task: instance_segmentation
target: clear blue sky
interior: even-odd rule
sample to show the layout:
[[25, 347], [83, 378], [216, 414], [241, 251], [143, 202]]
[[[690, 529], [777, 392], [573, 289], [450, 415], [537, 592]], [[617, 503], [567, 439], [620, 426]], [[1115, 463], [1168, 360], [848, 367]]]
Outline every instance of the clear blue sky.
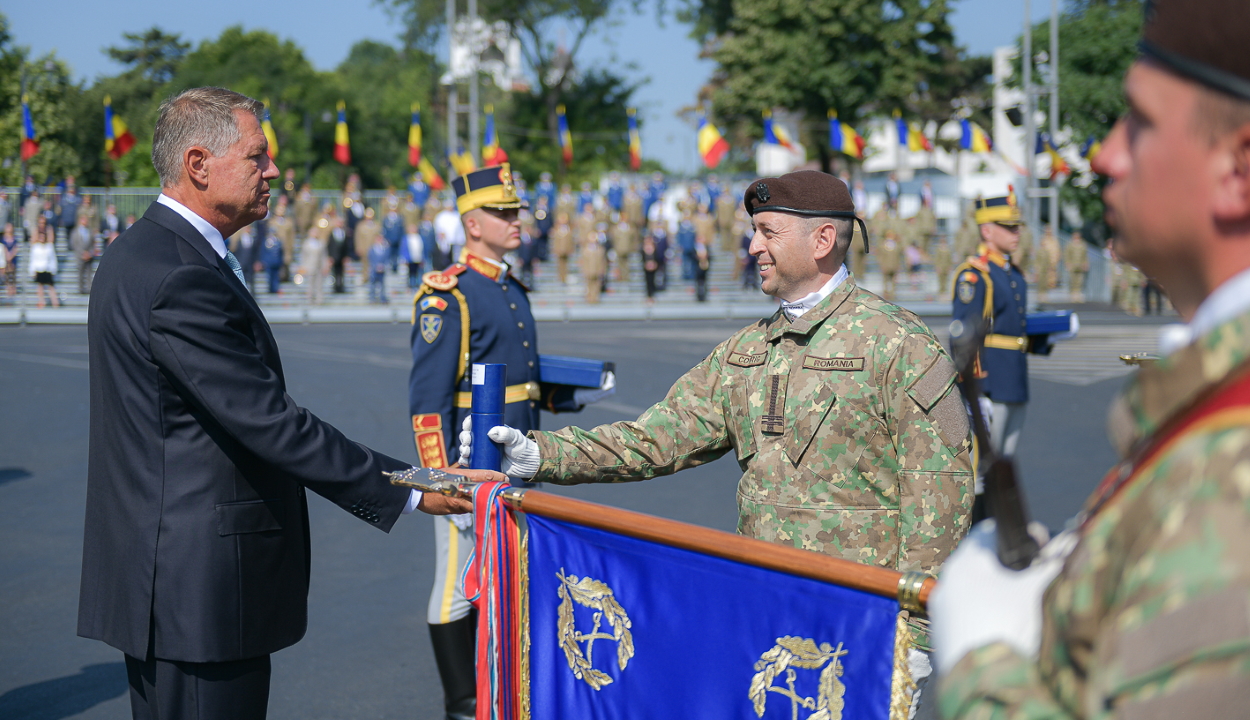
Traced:
[[[118, 73], [122, 68], [103, 54], [106, 46], [120, 44], [122, 32], [137, 32], [155, 25], [195, 43], [218, 35], [224, 28], [238, 23], [249, 29], [265, 28], [300, 45], [316, 68], [330, 70], [345, 58], [351, 45], [364, 38], [392, 42], [400, 30], [382, 8], [367, 0], [271, 0], [262, 4], [249, 0], [217, 0], [207, 3], [160, 0], [60, 0], [56, 2], [13, 3], [4, 8], [17, 44], [28, 46], [36, 56], [52, 51], [69, 63], [78, 79]], [[652, 9], [625, 17], [591, 42], [585, 42], [579, 61], [584, 66], [634, 64], [638, 76], [649, 79], [637, 94], [644, 156], [658, 159], [674, 170], [687, 171], [695, 169], [694, 130], [676, 117], [677, 110], [692, 103], [698, 87], [708, 78], [714, 64], [697, 58], [698, 46], [686, 36], [687, 27], [668, 19], [660, 28]], [[952, 20], [958, 42], [977, 54], [988, 54], [994, 47], [1012, 43], [1022, 30], [1024, 0], [955, 0]], [[1032, 13], [1037, 20], [1047, 17], [1050, 0], [1032, 0]]]

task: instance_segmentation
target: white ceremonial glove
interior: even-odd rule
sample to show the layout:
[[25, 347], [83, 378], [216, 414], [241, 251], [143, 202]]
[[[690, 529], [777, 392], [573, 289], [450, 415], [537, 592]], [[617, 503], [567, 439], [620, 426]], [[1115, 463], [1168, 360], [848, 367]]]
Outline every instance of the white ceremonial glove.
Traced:
[[509, 477], [525, 479], [531, 478], [537, 473], [541, 462], [538, 444], [518, 430], [507, 426], [497, 426], [488, 431], [488, 438], [501, 445], [502, 456], [502, 472]]
[[575, 403], [582, 406], [600, 401], [614, 394], [615, 392], [615, 374], [610, 371], [604, 374], [603, 381], [599, 389], [583, 388], [579, 388], [574, 391], [573, 399]]
[[468, 467], [470, 462], [472, 442], [473, 440], [471, 417], [467, 416], [463, 419], [461, 431], [458, 436], [459, 450], [459, 455], [458, 464], [463, 467]]
[[974, 527], [943, 566], [936, 586], [928, 602], [936, 667], [940, 675], [947, 675], [968, 652], [996, 642], [1004, 642], [1027, 658], [1035, 659], [1039, 651], [1042, 622], [1042, 595], [1062, 568], [1064, 560], [1076, 543], [1076, 537], [1070, 533], [1061, 534], [1045, 547], [1029, 568], [1018, 572], [1004, 567], [996, 556], [996, 527], [993, 519], [987, 519]]
[[458, 530], [463, 531], [471, 530], [474, 526], [474, 512], [459, 514], [452, 514], [445, 516]]

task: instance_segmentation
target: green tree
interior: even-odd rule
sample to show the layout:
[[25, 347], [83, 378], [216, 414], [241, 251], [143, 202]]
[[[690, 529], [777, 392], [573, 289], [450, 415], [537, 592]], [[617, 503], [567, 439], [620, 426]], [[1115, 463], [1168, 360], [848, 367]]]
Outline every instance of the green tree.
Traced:
[[828, 169], [826, 111], [832, 109], [853, 125], [870, 116], [888, 115], [897, 109], [910, 119], [943, 121], [950, 118], [957, 105], [986, 106], [988, 59], [968, 57], [955, 43], [949, 20], [949, 0], [827, 0], [815, 3], [798, 0], [690, 0], [679, 13], [693, 24], [695, 33], [704, 33], [705, 53], [719, 64], [701, 99], [710, 100], [716, 117], [724, 122], [748, 124], [754, 137], [760, 137], [760, 112], [776, 106], [803, 113], [808, 120], [803, 130], [808, 146], [816, 148]]
[[[1102, 139], [1127, 108], [1121, 84], [1127, 71], [1137, 54], [1136, 44], [1141, 33], [1143, 14], [1143, 0], [1070, 0], [1060, 18], [1059, 29], [1059, 71], [1060, 125], [1071, 131], [1072, 142], [1079, 146], [1091, 138]], [[1102, 244], [1108, 236], [1103, 219], [1101, 193], [1106, 181], [1090, 172], [1073, 177], [1061, 190], [1063, 200], [1077, 205], [1086, 221], [1086, 237]], [[1049, 48], [1049, 21], [1034, 25], [1032, 43], [1035, 49]], [[1043, 77], [1049, 69], [1042, 68]]]
[[0, 90], [0, 159], [0, 180], [7, 184], [17, 184], [21, 181], [20, 144], [22, 119], [21, 110], [21, 86], [23, 73], [33, 123], [40, 146], [39, 151], [27, 164], [27, 172], [39, 182], [58, 181], [68, 175], [81, 174], [82, 164], [74, 145], [76, 134], [72, 112], [82, 88], [72, 81], [69, 67], [52, 53], [31, 60], [27, 60], [27, 49], [12, 46], [6, 19], [0, 27]]
[[[571, 182], [595, 179], [606, 171], [628, 169], [627, 109], [638, 86], [607, 70], [597, 69], [584, 74], [578, 82], [565, 90], [564, 103], [574, 146], [574, 162], [570, 172], [562, 178]], [[502, 147], [508, 152], [513, 166], [529, 178], [537, 178], [542, 171], [553, 171], [564, 166], [560, 148], [545, 129], [547, 109], [544, 93], [537, 92], [514, 94], [511, 108], [512, 125], [499, 126]]]
[[442, 157], [436, 149], [443, 146], [444, 131], [440, 123], [430, 122], [437, 116], [430, 100], [437, 81], [436, 68], [431, 57], [419, 50], [400, 51], [390, 45], [365, 39], [356, 43], [336, 70], [341, 86], [346, 89], [353, 164], [360, 169], [363, 183], [368, 187], [405, 186], [413, 170], [408, 163], [407, 141], [412, 103], [419, 102], [425, 109], [423, 127], [423, 149], [432, 157]]
[[123, 33], [123, 37], [129, 44], [122, 46], [114, 46], [106, 48], [106, 55], [138, 72], [145, 79], [158, 86], [171, 80], [177, 71], [190, 45], [181, 39], [180, 35], [164, 33], [157, 25], [141, 33]]
[[[577, 56], [584, 42], [622, 12], [637, 12], [642, 6], [644, 0], [478, 0], [478, 15], [489, 22], [504, 21], [511, 27], [520, 43], [522, 54], [535, 82], [533, 95], [541, 99], [543, 112], [540, 116], [526, 115], [526, 126], [546, 130], [548, 142], [557, 143], [557, 108], [561, 103], [568, 105], [579, 77], [576, 64]], [[426, 48], [446, 31], [445, 3], [441, 0], [374, 0], [388, 8], [407, 25], [403, 36], [408, 42], [421, 41]], [[558, 43], [552, 36], [557, 32], [567, 32]]]

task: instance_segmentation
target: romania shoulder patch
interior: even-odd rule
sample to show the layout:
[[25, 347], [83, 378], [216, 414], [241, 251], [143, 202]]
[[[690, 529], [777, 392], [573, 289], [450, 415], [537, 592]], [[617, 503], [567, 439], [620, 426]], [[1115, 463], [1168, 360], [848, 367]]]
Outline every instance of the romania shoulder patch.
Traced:
[[437, 338], [441, 331], [443, 323], [443, 316], [432, 314], [421, 314], [419, 319], [421, 336], [427, 344], [432, 344]]
[[423, 311], [428, 310], [432, 308], [439, 311], [445, 310], [448, 306], [447, 301], [437, 296], [427, 295], [419, 300], [419, 308]]

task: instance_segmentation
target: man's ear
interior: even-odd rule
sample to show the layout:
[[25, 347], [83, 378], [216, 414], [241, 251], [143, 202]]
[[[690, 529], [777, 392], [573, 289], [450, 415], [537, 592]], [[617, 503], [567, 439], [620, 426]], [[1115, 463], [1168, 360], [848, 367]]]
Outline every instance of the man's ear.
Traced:
[[1221, 166], [1214, 193], [1212, 210], [1217, 221], [1225, 223], [1244, 223], [1250, 220], [1250, 124], [1246, 124], [1229, 135], [1221, 145], [1219, 160]]
[[462, 217], [462, 222], [465, 232], [467, 238], [480, 239], [482, 232], [480, 221], [477, 211], [471, 211]]
[[837, 234], [837, 230], [832, 222], [826, 222], [819, 227], [814, 239], [813, 250], [815, 259], [822, 259], [834, 251], [836, 246]]
[[981, 240], [987, 242], [989, 241], [989, 235], [991, 231], [988, 224], [982, 224], [978, 225], [978, 229], [980, 236]]
[[201, 190], [207, 186], [209, 177], [209, 162], [212, 156], [206, 149], [198, 146], [193, 146], [184, 151], [183, 161], [184, 169], [193, 186]]

